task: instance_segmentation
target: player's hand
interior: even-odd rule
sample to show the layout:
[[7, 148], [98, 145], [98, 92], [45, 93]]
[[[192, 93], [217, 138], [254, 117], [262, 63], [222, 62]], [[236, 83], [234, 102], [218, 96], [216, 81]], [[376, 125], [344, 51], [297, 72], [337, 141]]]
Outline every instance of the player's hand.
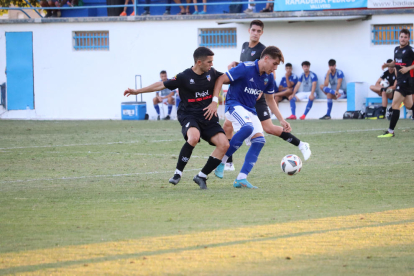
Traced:
[[210, 105], [202, 110], [206, 111], [205, 112], [204, 115], [206, 119], [211, 120], [212, 117], [215, 116], [217, 117], [217, 106], [218, 104], [216, 102], [212, 101]]
[[294, 95], [290, 95], [288, 98], [289, 101], [293, 99]]
[[290, 133], [292, 129], [289, 123], [284, 120], [283, 120], [281, 121], [280, 122], [281, 126], [282, 126], [284, 131]]
[[408, 69], [408, 68], [404, 66], [401, 66], [401, 69], [399, 71], [400, 73], [405, 74], [410, 71]]
[[384, 63], [381, 67], [383, 71], [385, 68], [388, 68], [388, 64], [386, 63]]
[[309, 96], [309, 100], [312, 101], [316, 98], [315, 97], [314, 94], [310, 94]]
[[234, 61], [232, 63], [228, 65], [228, 70], [230, 70], [232, 68], [237, 66], [238, 64], [238, 62]]
[[340, 96], [340, 94], [338, 90], [335, 91], [335, 95], [338, 99]]
[[136, 90], [129, 88], [128, 89], [124, 91], [124, 96], [128, 97], [128, 96], [132, 95], [136, 94], [135, 95], [139, 93], [136, 93]]

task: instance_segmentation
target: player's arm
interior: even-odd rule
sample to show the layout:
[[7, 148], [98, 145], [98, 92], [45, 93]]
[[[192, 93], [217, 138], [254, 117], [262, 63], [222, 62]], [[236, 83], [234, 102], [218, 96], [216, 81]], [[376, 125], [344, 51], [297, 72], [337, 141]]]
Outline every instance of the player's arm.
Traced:
[[235, 67], [240, 63], [238, 62], [234, 61], [228, 65], [228, 70], [229, 70], [234, 67]]
[[134, 89], [128, 88], [128, 89], [124, 91], [124, 96], [136, 95], [144, 93], [154, 92], [155, 91], [159, 91], [166, 88], [164, 85], [165, 84], [161, 81], [140, 89]]
[[328, 70], [328, 74], [327, 72], [324, 83], [324, 87], [327, 87], [329, 84], [329, 78], [330, 70]]
[[394, 90], [395, 90], [397, 85], [397, 70], [394, 71], [395, 75], [395, 78], [396, 76], [393, 86], [389, 87]]
[[292, 88], [294, 85], [294, 83], [290, 81], [290, 76], [288, 77], [286, 77], [287, 88]]
[[228, 84], [231, 82], [226, 74], [223, 74], [216, 80], [214, 88], [212, 101], [210, 105], [202, 110], [206, 111], [205, 112], [204, 115], [206, 119], [210, 120], [213, 116], [218, 116], [217, 111], [218, 97], [222, 88], [223, 84]]
[[395, 61], [394, 60], [390, 63], [384, 63], [381, 68], [382, 68], [383, 71], [385, 68], [391, 67], [395, 67]]
[[286, 122], [280, 112], [276, 103], [274, 99], [274, 95], [265, 93], [264, 95], [265, 97], [266, 102], [272, 112], [277, 118], [284, 129], [284, 131], [288, 132], [292, 131], [291, 130], [290, 124]]
[[317, 85], [317, 81], [313, 81], [312, 84], [311, 93], [309, 97], [309, 100], [313, 101], [315, 98], [315, 93]]
[[292, 96], [291, 94], [288, 98], [290, 101], [295, 95], [299, 89], [301, 84], [301, 83], [302, 82], [298, 81], [295, 86], [293, 91]]
[[337, 96], [339, 95], [339, 91], [341, 87], [343, 79], [342, 78], [338, 78], [338, 81], [335, 93], [336, 97]]
[[410, 65], [412, 66], [406, 66], [408, 67], [402, 66], [401, 65], [401, 69], [399, 71], [400, 73], [405, 74], [411, 70], [412, 70], [414, 69], [414, 65]]
[[380, 77], [377, 81], [375, 85], [376, 86], [380, 86], [380, 83], [383, 79]]

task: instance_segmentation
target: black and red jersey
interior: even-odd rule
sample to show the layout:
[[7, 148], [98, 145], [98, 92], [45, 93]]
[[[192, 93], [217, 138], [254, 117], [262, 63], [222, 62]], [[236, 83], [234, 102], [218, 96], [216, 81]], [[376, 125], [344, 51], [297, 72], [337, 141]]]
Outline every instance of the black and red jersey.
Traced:
[[[175, 76], [175, 77], [163, 83], [166, 88], [173, 90], [178, 88], [181, 101], [178, 108], [177, 113], [178, 116], [191, 114], [198, 117], [204, 117], [204, 108], [211, 104], [213, 95], [215, 82], [223, 73], [219, 72], [212, 68], [207, 72], [200, 75], [196, 74], [191, 68], [189, 68]], [[212, 120], [218, 120], [218, 117], [213, 116]]]
[[407, 74], [403, 74], [398, 70], [400, 70], [402, 66], [406, 67], [414, 64], [414, 48], [409, 45], [408, 45], [404, 47], [397, 46], [394, 51], [394, 59], [396, 67], [397, 73], [397, 83], [400, 85], [409, 81], [411, 79], [410, 78], [414, 77], [414, 70], [410, 70], [412, 71], [405, 73]]

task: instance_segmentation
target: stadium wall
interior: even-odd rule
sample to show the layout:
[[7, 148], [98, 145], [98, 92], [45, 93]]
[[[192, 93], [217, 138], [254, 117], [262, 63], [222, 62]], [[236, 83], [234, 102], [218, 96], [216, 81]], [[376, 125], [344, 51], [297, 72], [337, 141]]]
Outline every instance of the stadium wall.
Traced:
[[[126, 88], [135, 86], [135, 75], [142, 75], [143, 87], [159, 80], [159, 70], [166, 69], [170, 77], [193, 65], [192, 54], [198, 43], [198, 28], [237, 27], [237, 48], [215, 48], [214, 68], [224, 72], [230, 62], [238, 59], [243, 42], [248, 40], [248, 24], [232, 24], [219, 25], [213, 20], [199, 20], [195, 21], [171, 20], [173, 21], [89, 22], [36, 23], [32, 24], [0, 24], [0, 68], [6, 68], [5, 32], [33, 32], [34, 93], [35, 97], [35, 111], [8, 111], [2, 114], [0, 118], [24, 119], [29, 116], [33, 119], [121, 119], [121, 102], [134, 100], [123, 97], [123, 92]], [[409, 15], [384, 15], [372, 16], [371, 20], [316, 22], [266, 22], [262, 42], [266, 45], [276, 45], [282, 49], [286, 61], [293, 64], [295, 74], [301, 75], [301, 62], [307, 60], [311, 62], [311, 70], [317, 74], [321, 84], [328, 69], [327, 62], [332, 58], [337, 60], [337, 68], [344, 71], [347, 81], [363, 81], [369, 83], [375, 83], [381, 73], [380, 67], [386, 59], [392, 58], [395, 45], [374, 46], [371, 42], [371, 25], [376, 24], [400, 24], [413, 23], [414, 18]], [[77, 51], [73, 50], [72, 31], [109, 31], [110, 45], [109, 51]], [[153, 93], [143, 95], [143, 100], [147, 102], [147, 112], [153, 119], [156, 114], [152, 104]], [[277, 77], [278, 83], [284, 74], [284, 65], [277, 69]], [[1, 69], [0, 76], [0, 84], [6, 81], [5, 70]], [[333, 118], [341, 118], [343, 113], [336, 113], [334, 104]], [[366, 94], [372, 96], [371, 91]]]

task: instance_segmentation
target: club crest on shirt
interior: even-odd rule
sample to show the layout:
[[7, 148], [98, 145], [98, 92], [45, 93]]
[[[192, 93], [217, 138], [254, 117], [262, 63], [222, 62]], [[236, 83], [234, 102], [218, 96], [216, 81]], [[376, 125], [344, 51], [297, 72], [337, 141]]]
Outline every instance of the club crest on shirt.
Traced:
[[208, 81], [211, 81], [211, 77], [212, 76], [208, 75], [206, 76]]
[[245, 116], [245, 119], [249, 120], [249, 117], [247, 116]]
[[257, 51], [252, 51], [251, 54], [251, 56], [255, 56], [254, 55], [256, 52]]
[[195, 84], [194, 79], [190, 79], [190, 84], [194, 84], [194, 82]]
[[267, 85], [268, 81], [267, 77], [265, 80], [264, 78], [264, 84]]

